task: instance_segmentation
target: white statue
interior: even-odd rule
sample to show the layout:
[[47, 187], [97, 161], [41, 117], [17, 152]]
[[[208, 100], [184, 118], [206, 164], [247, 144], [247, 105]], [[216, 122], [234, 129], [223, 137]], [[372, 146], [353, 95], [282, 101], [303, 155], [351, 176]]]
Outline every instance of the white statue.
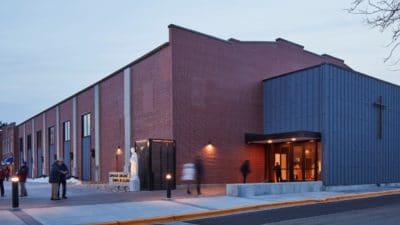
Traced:
[[136, 153], [134, 148], [131, 148], [130, 166], [130, 177], [133, 178], [138, 176], [138, 160], [137, 153]]
[[130, 191], [140, 191], [140, 182], [138, 174], [138, 157], [136, 151], [135, 153], [135, 148], [132, 147], [131, 149], [130, 166]]

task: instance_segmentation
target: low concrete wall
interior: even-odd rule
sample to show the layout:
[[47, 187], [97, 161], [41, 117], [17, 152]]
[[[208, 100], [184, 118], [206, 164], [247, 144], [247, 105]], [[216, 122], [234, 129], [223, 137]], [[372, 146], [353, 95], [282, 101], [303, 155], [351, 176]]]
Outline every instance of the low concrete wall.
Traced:
[[292, 193], [313, 192], [322, 191], [323, 186], [321, 181], [313, 181], [309, 182], [294, 182], [272, 183], [248, 183], [244, 184], [240, 183], [234, 184], [226, 184], [226, 193], [228, 196], [243, 197], [250, 197], [259, 195], [278, 194]]

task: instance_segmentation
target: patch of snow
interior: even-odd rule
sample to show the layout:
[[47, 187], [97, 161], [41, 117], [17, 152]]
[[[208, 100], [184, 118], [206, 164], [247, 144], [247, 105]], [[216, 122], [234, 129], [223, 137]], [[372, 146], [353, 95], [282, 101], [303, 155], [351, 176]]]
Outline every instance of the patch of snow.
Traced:
[[38, 178], [27, 178], [27, 182], [34, 183], [48, 183], [49, 181], [48, 182], [48, 177], [42, 177]]
[[[34, 183], [49, 183], [49, 177], [41, 177], [39, 178], [29, 178], [28, 177], [27, 182]], [[82, 185], [82, 181], [79, 180], [75, 178], [71, 177], [67, 179], [67, 183], [69, 184]]]
[[73, 177], [69, 177], [71, 178], [67, 179], [67, 183], [72, 184], [78, 185], [82, 185], [82, 181], [75, 178]]

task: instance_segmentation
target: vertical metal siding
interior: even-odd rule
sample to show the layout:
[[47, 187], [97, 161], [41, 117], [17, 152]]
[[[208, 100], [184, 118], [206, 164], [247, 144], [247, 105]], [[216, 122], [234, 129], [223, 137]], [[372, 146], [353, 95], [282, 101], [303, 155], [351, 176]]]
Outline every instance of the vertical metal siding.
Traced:
[[320, 97], [319, 80], [320, 68], [319, 67], [296, 74], [284, 76], [274, 79], [264, 81], [263, 90], [264, 106], [263, 117], [264, 133], [267, 134], [303, 130], [320, 132]]
[[[399, 152], [400, 140], [400, 125], [399, 121], [400, 111], [400, 87], [351, 71], [342, 69], [332, 65], [323, 65], [323, 111], [325, 115], [323, 122], [323, 150], [327, 159], [323, 162], [329, 166], [325, 171], [324, 183], [328, 185], [340, 185], [355, 184], [400, 182], [399, 175], [400, 156]], [[383, 113], [383, 139], [377, 139], [379, 110], [374, 104], [378, 99], [382, 95], [385, 106]]]
[[[301, 130], [321, 132], [322, 136], [322, 143], [323, 171], [322, 178], [325, 185], [343, 185], [400, 182], [400, 87], [392, 84], [369, 77], [356, 72], [344, 69], [329, 64], [325, 64], [319, 67], [315, 67], [264, 81], [264, 113], [264, 133], [268, 134]], [[382, 95], [385, 108], [383, 112], [383, 138], [378, 140], [378, 109], [374, 104], [378, 99]]]

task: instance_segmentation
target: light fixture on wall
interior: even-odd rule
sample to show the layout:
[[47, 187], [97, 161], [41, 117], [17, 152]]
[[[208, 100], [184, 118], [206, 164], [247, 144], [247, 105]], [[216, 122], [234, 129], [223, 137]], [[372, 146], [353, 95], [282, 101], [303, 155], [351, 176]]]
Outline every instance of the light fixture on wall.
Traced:
[[118, 161], [120, 154], [121, 156], [123, 152], [120, 146], [118, 146], [116, 152], [115, 157], [116, 155], [116, 170], [118, 173], [118, 163], [119, 165]]

